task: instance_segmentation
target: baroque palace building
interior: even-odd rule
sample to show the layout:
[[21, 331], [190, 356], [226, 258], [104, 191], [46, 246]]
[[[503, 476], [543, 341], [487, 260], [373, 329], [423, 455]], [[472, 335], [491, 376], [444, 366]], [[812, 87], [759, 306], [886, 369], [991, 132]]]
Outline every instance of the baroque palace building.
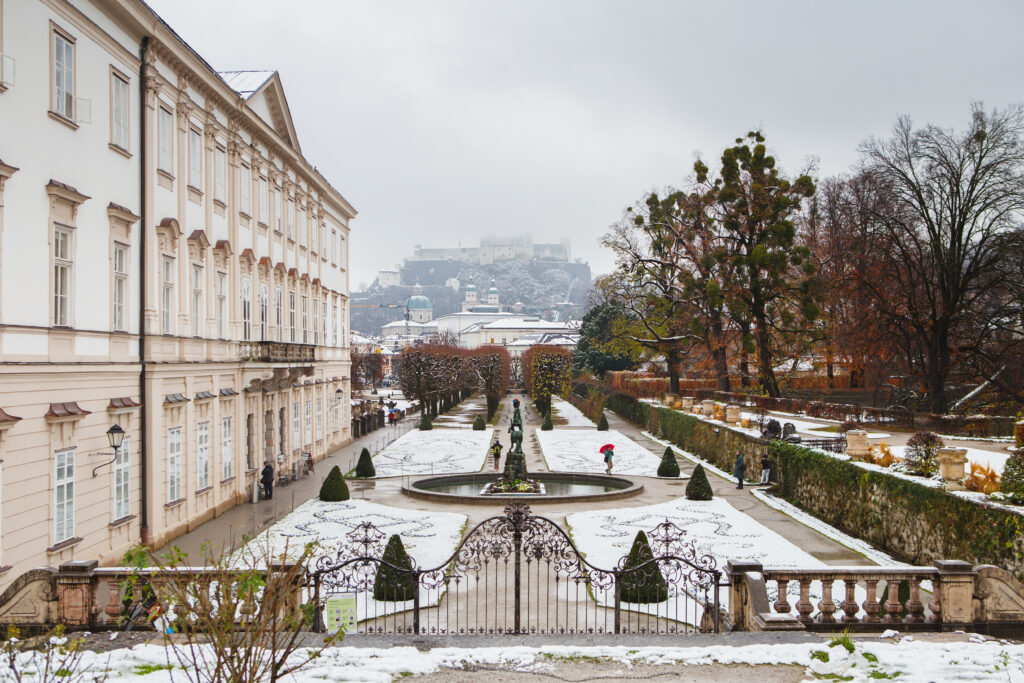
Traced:
[[348, 239], [355, 210], [303, 156], [277, 72], [216, 72], [141, 0], [0, 0], [0, 490], [0, 588], [29, 568], [85, 559], [116, 564], [126, 549], [141, 541], [157, 547], [250, 497], [264, 462], [271, 459], [279, 475], [293, 472], [308, 452], [315, 461], [351, 440], [348, 321]]

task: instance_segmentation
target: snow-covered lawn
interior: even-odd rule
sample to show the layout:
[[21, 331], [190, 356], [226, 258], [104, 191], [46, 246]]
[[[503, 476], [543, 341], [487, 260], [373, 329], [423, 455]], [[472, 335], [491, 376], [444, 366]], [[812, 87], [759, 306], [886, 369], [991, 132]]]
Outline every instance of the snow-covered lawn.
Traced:
[[614, 445], [613, 474], [655, 476], [661, 459], [616, 430], [603, 431], [561, 430], [557, 428], [550, 431], [536, 430], [548, 467], [551, 471], [604, 473], [606, 468], [602, 455], [598, 449], [603, 445], [610, 443]]
[[429, 431], [412, 430], [395, 441], [373, 458], [377, 477], [398, 476], [405, 474], [444, 474], [479, 471], [483, 466], [492, 435], [492, 430], [476, 431], [469, 429], [446, 429], [438, 427]]
[[[803, 420], [791, 416], [775, 415], [768, 413], [766, 417], [778, 420], [781, 426], [788, 422], [793, 424], [798, 434], [813, 438], [834, 438], [840, 436], [839, 432], [829, 431], [822, 431], [823, 428], [833, 427], [833, 424], [825, 424]], [[873, 432], [869, 431], [867, 435], [868, 439], [880, 439], [891, 438], [892, 434], [881, 432]], [[756, 425], [758, 417], [757, 413], [751, 412], [741, 412], [742, 417], [750, 419], [752, 424]], [[755, 426], [754, 433], [759, 434]]]
[[[502, 670], [541, 673], [549, 672], [560, 663], [570, 666], [573, 661], [606, 662], [609, 677], [642, 664], [653, 666], [681, 665], [697, 667], [711, 665], [793, 665], [805, 667], [807, 679], [813, 681], [817, 673], [862, 683], [883, 678], [914, 683], [957, 680], [984, 683], [1021, 683], [1024, 679], [1024, 646], [964, 635], [949, 642], [935, 642], [907, 637], [900, 639], [857, 638], [852, 655], [840, 646], [829, 648], [825, 642], [787, 643], [778, 642], [748, 645], [673, 646], [601, 645], [596, 646], [554, 645], [531, 647], [514, 644], [514, 637], [506, 647], [455, 648], [443, 647], [423, 650], [409, 646], [368, 648], [330, 647], [287, 681], [294, 683], [310, 683], [326, 681], [362, 681], [372, 683], [389, 683], [400, 678], [433, 673], [444, 669], [469, 670], [479, 667], [481, 675], [500, 681]], [[167, 683], [184, 679], [177, 656], [161, 645], [147, 644], [105, 652], [85, 651], [81, 667], [93, 674], [109, 669], [111, 681], [131, 680], [140, 683]], [[734, 668], [737, 679], [757, 680], [757, 669]], [[686, 679], [697, 680], [702, 674], [697, 668]], [[0, 664], [0, 679], [9, 671], [6, 664]], [[179, 654], [189, 660], [188, 652], [182, 645]], [[157, 669], [170, 663], [178, 670]]]
[[558, 426], [575, 427], [587, 427], [594, 428], [595, 424], [580, 411], [571, 403], [563, 399], [556, 397], [552, 397], [551, 401], [552, 409], [554, 414], [566, 420], [566, 424]]
[[[813, 568], [825, 567], [823, 563], [783, 537], [732, 507], [725, 499], [717, 498], [710, 501], [695, 501], [679, 498], [669, 502], [646, 506], [574, 513], [566, 517], [574, 542], [592, 564], [602, 568], [615, 566], [622, 557], [628, 553], [638, 531], [649, 532], [666, 519], [685, 531], [683, 541], [694, 544], [698, 556], [711, 555], [719, 569], [723, 569], [728, 559], [757, 561], [774, 568], [790, 567]], [[632, 605], [629, 609], [678, 619], [697, 625], [703, 612], [698, 604], [690, 600], [678, 600], [678, 604]], [[614, 605], [613, 592], [594, 589], [595, 596], [601, 605]], [[795, 605], [799, 596], [799, 585], [791, 581], [787, 591], [790, 596], [790, 604]], [[812, 603], [816, 604], [821, 599], [820, 584], [814, 583], [811, 588]], [[722, 606], [728, 605], [727, 591], [721, 590], [719, 599]], [[771, 601], [775, 599], [776, 584], [768, 585]]]
[[[968, 463], [966, 467], [969, 473], [970, 463], [974, 463], [990, 467], [1001, 474], [1008, 459], [1010, 454], [1004, 451], [1000, 452], [974, 448], [967, 448], [967, 453]], [[890, 449], [895, 457], [901, 458], [905, 457], [906, 446], [892, 446]], [[948, 447], [960, 447], [955, 444], [952, 444]]]
[[[233, 554], [232, 561], [238, 566], [263, 566], [267, 557], [277, 558], [285, 554], [292, 558], [300, 556], [307, 543], [316, 542], [318, 546], [313, 553], [314, 559], [326, 556], [340, 561], [365, 555], [380, 557], [391, 534], [399, 534], [406, 550], [420, 568], [434, 568], [449, 558], [462, 538], [462, 531], [468, 518], [462, 514], [405, 509], [359, 500], [328, 502], [313, 499], [296, 508]], [[376, 602], [369, 593], [360, 593], [357, 603], [357, 612], [359, 620], [412, 609], [412, 603]], [[373, 548], [367, 549], [357, 543], [348, 535], [364, 522], [372, 523], [383, 535]], [[421, 588], [421, 605], [434, 605], [440, 600], [441, 591]]]

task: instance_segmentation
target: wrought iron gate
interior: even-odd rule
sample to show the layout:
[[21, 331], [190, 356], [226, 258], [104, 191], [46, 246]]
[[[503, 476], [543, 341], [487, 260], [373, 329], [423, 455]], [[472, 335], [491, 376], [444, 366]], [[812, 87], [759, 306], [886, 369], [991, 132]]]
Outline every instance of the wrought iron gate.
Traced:
[[[358, 633], [441, 634], [559, 634], [720, 632], [719, 590], [722, 576], [713, 557], [699, 552], [693, 542], [684, 541], [685, 531], [667, 520], [647, 532], [652, 556], [628, 569], [626, 555], [612, 568], [600, 568], [587, 561], [562, 529], [550, 519], [533, 515], [526, 504], [516, 500], [507, 505], [503, 515], [486, 519], [471, 530], [448, 560], [434, 568], [418, 568], [410, 556], [411, 570], [382, 560], [385, 534], [368, 521], [358, 526], [349, 535], [350, 543], [335, 556], [319, 557], [308, 576], [317, 610], [316, 626], [324, 628], [324, 609], [329, 595], [343, 594], [355, 601]], [[379, 570], [390, 575], [387, 584], [376, 585]]]

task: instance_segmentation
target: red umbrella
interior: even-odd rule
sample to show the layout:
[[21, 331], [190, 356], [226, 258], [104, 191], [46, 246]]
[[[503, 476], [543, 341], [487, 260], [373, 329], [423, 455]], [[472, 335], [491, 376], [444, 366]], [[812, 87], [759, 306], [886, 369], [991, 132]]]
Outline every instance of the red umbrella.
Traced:
[[614, 445], [612, 444], [607, 444], [602, 446], [599, 450], [599, 452], [603, 453], [607, 450], [610, 449], [614, 449]]

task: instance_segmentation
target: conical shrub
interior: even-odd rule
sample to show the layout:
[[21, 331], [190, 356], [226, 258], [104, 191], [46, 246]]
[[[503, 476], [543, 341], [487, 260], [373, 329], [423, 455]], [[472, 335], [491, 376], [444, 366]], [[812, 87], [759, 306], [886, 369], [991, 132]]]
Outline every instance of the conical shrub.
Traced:
[[599, 420], [597, 426], [597, 431], [606, 431], [610, 428], [606, 417], [604, 413], [602, 412]]
[[545, 416], [544, 420], [542, 424], [541, 429], [545, 431], [549, 431], [553, 429], [553, 425], [551, 413], [550, 408]]
[[621, 590], [620, 594], [622, 602], [637, 603], [655, 603], [667, 600], [668, 594], [667, 584], [656, 562], [651, 562], [654, 557], [646, 535], [643, 531], [638, 531], [631, 549], [625, 563], [620, 579]]
[[357, 477], [364, 478], [374, 477], [376, 473], [372, 460], [371, 454], [367, 448], [363, 448], [360, 454], [355, 470], [355, 474]]
[[339, 468], [336, 464], [331, 470], [321, 486], [320, 495], [320, 500], [326, 502], [336, 502], [348, 500], [350, 497], [349, 489]]
[[674, 452], [670, 447], [666, 447], [657, 471], [658, 477], [679, 477], [680, 471]]
[[432, 425], [429, 414], [425, 411], [422, 415], [420, 423], [418, 427], [419, 430], [426, 431], [432, 430]]
[[383, 554], [374, 582], [373, 596], [375, 600], [386, 601], [413, 601], [417, 587], [416, 575], [412, 573], [412, 566], [399, 535], [394, 534], [389, 539]]
[[482, 415], [477, 415], [473, 423], [472, 429], [476, 431], [482, 431], [486, 429], [486, 423]]
[[686, 498], [692, 500], [699, 500], [703, 501], [712, 500], [713, 496], [713, 491], [702, 466], [699, 463], [694, 470], [686, 487], [685, 492]]

